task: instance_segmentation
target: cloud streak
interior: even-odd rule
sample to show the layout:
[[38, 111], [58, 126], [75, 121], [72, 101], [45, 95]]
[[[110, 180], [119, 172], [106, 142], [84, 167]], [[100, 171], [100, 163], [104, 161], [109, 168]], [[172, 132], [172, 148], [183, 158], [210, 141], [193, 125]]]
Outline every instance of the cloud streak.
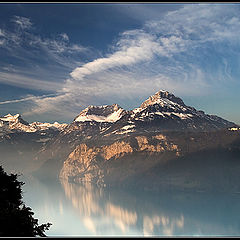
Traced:
[[26, 75], [22, 75], [18, 73], [14, 73], [0, 72], [0, 83], [16, 86], [29, 89], [41, 90], [50, 91], [56, 91], [62, 89], [63, 85], [63, 83], [59, 82], [54, 82], [46, 81], [32, 77], [27, 77]]
[[19, 99], [11, 100], [4, 101], [0, 102], [0, 106], [1, 105], [16, 103], [30, 101], [36, 100], [35, 101], [39, 99], [53, 96], [56, 96], [56, 94], [47, 94], [49, 95], [35, 96], [31, 96]]
[[[144, 61], [148, 61], [153, 57], [154, 51], [162, 51], [161, 47], [156, 44], [152, 36], [148, 35], [143, 32], [136, 32], [134, 33], [128, 33], [128, 37], [130, 34], [135, 36], [135, 39], [122, 39], [123, 43], [119, 42], [120, 48], [119, 50], [107, 57], [103, 58], [99, 58], [82, 66], [75, 69], [70, 74], [73, 79], [80, 80], [84, 78], [85, 76], [100, 72], [116, 67], [128, 66], [134, 64]], [[127, 35], [127, 33], [124, 34]]]

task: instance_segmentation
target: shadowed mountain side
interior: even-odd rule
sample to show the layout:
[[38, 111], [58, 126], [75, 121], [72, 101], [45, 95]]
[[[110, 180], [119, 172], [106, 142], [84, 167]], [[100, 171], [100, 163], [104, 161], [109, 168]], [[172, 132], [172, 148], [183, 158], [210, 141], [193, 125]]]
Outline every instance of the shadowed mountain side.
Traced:
[[75, 182], [91, 182], [103, 186], [111, 187], [144, 188], [152, 190], [184, 190], [197, 191], [195, 190], [218, 191], [238, 191], [239, 186], [234, 184], [238, 178], [238, 172], [240, 165], [238, 160], [240, 156], [239, 141], [240, 137], [237, 132], [227, 131], [216, 131], [218, 132], [191, 133], [169, 132], [165, 134], [132, 136], [112, 142], [104, 141], [88, 141], [77, 146], [64, 163], [59, 177]]
[[163, 191], [174, 191], [178, 190], [183, 191], [192, 191], [223, 192], [240, 193], [240, 185], [238, 184], [240, 180], [239, 174], [240, 168], [240, 151], [236, 152], [233, 152], [227, 149], [218, 148], [213, 150], [206, 150], [192, 153], [186, 156], [168, 161], [163, 164], [157, 164], [150, 169], [148, 169], [140, 174], [136, 174], [125, 179], [121, 186], [124, 186], [128, 188], [142, 188], [146, 190]]
[[56, 136], [57, 132], [55, 131], [48, 131], [48, 133], [43, 135], [39, 132], [32, 133], [26, 132], [13, 132], [3, 136], [0, 139], [0, 162], [6, 170], [15, 172], [28, 173], [33, 171], [39, 168], [44, 161], [35, 161], [35, 156], [39, 151], [48, 141]]

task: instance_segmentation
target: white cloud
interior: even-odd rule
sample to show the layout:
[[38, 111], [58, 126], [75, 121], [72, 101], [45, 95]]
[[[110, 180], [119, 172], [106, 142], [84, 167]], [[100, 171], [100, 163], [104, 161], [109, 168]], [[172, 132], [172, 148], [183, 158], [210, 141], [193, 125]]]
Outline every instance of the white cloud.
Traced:
[[55, 82], [45, 81], [40, 79], [29, 77], [15, 73], [0, 72], [0, 82], [3, 83], [20, 87], [31, 89], [41, 90], [52, 91], [56, 91], [62, 88], [63, 84], [59, 82]]
[[32, 23], [29, 18], [24, 17], [20, 16], [13, 16], [15, 17], [11, 20], [18, 25], [21, 29], [27, 29], [31, 28], [32, 24]]
[[21, 43], [20, 34], [16, 32], [11, 32], [4, 29], [0, 29], [0, 39], [5, 42], [4, 47], [4, 48], [10, 50], [13, 48], [14, 48], [20, 44]]
[[120, 4], [116, 6], [111, 6], [114, 7], [121, 13], [128, 16], [129, 17], [137, 20], [143, 22], [147, 22], [145, 21], [152, 19], [150, 20], [156, 19], [154, 20], [161, 19], [168, 11], [172, 11], [176, 9], [180, 8], [180, 5], [174, 4], [163, 4], [150, 3], [146, 4]]
[[[56, 91], [62, 88], [64, 79], [65, 77], [71, 69], [75, 68], [80, 61], [77, 62], [75, 58], [86, 55], [86, 54], [91, 55], [92, 53], [88, 48], [76, 43], [73, 44], [69, 42], [69, 38], [66, 33], [62, 33], [51, 38], [42, 37], [33, 33], [30, 28], [32, 25], [31, 20], [17, 16], [15, 16], [12, 20], [20, 27], [21, 31], [18, 29], [0, 29], [0, 50], [4, 50], [4, 54], [0, 61], [5, 64], [0, 66], [0, 82], [19, 87], [23, 87], [29, 89]], [[5, 56], [10, 60], [4, 61]], [[22, 31], [22, 30], [28, 28], [28, 31]], [[15, 63], [24, 63], [19, 65]]]
[[152, 38], [152, 37], [146, 34], [142, 34], [140, 33], [137, 39], [131, 40], [130, 39], [128, 43], [130, 46], [126, 48], [125, 45], [121, 46], [121, 49], [110, 55], [104, 58], [100, 58], [86, 64], [81, 67], [77, 68], [70, 74], [73, 78], [78, 80], [82, 79], [87, 75], [91, 75], [91, 74], [103, 71], [116, 67], [126, 66], [140, 62], [150, 60], [152, 57], [155, 49], [158, 47]]
[[5, 35], [3, 30], [1, 28], [0, 30], [0, 37], [4, 37]]
[[239, 37], [237, 33], [239, 30], [240, 23], [239, 20], [239, 11], [234, 4], [225, 5], [219, 4], [189, 4], [178, 10], [172, 11], [165, 15], [163, 19], [159, 21], [148, 21], [145, 26], [147, 30], [155, 34], [163, 34], [175, 36], [181, 36], [182, 38], [191, 40], [192, 43], [204, 43], [208, 41], [221, 41], [227, 38], [233, 39], [235, 37]]
[[[148, 21], [142, 28], [124, 32], [119, 36], [119, 40], [112, 47], [112, 51], [105, 56], [73, 68], [68, 79], [67, 78], [61, 90], [57, 91], [62, 94], [55, 97], [49, 97], [35, 100], [36, 107], [29, 114], [41, 113], [54, 111], [58, 114], [68, 113], [79, 110], [89, 104], [111, 104], [115, 102], [122, 103], [138, 98], [142, 95], [148, 95], [153, 93], [160, 89], [165, 89], [171, 91], [177, 95], [203, 95], [212, 91], [217, 84], [222, 84], [214, 79], [219, 76], [219, 71], [212, 69], [206, 70], [205, 58], [211, 57], [211, 50], [221, 58], [217, 44], [224, 43], [238, 44], [240, 37], [238, 33], [240, 28], [239, 10], [230, 5], [200, 4], [190, 4], [164, 15], [160, 20]], [[62, 35], [64, 41], [36, 38], [32, 40], [34, 44], [38, 44], [55, 56], [67, 51], [84, 50], [79, 45], [70, 45], [68, 36]], [[229, 63], [225, 56], [223, 63], [223, 69], [222, 74], [226, 75], [230, 79]], [[219, 60], [216, 64], [221, 64]], [[207, 48], [211, 45], [210, 50]]]
[[61, 34], [61, 39], [53, 38], [54, 39], [47, 38], [43, 38], [39, 36], [33, 35], [29, 36], [29, 44], [32, 46], [38, 46], [44, 48], [45, 50], [50, 52], [59, 54], [60, 53], [72, 52], [75, 51], [75, 53], [78, 52], [85, 52], [89, 50], [88, 48], [77, 44], [73, 44], [69, 43], [68, 38], [68, 37], [65, 33], [63, 38]]
[[0, 45], [4, 45], [5, 44], [5, 40], [4, 39], [0, 39]]
[[73, 109], [75, 108], [75, 110], [81, 108], [83, 104], [79, 104], [72, 94], [64, 94], [58, 93], [57, 96], [53, 97], [50, 96], [42, 98], [38, 98], [34, 99], [34, 101], [35, 107], [30, 111], [24, 112], [23, 115], [26, 116], [39, 115], [43, 114], [47, 112], [50, 114], [60, 116], [60, 117], [67, 116], [70, 118], [74, 118], [74, 113]]
[[16, 103], [30, 101], [36, 100], [35, 101], [38, 99], [44, 98], [52, 96], [56, 96], [56, 94], [47, 94], [49, 95], [35, 96], [31, 95], [27, 97], [19, 99], [11, 100], [4, 101], [0, 102], [0, 106], [1, 105]]
[[63, 40], [68, 41], [69, 41], [69, 38], [67, 34], [66, 33], [63, 33], [59, 35], [61, 36]]
[[[217, 6], [209, 11], [209, 6], [195, 5], [188, 5], [183, 8], [167, 14], [162, 20], [147, 22], [143, 29], [138, 29], [124, 32], [114, 48], [115, 52], [103, 58], [99, 58], [91, 62], [85, 64], [75, 69], [71, 73], [71, 78], [67, 80], [63, 91], [70, 92], [76, 92], [81, 90], [90, 94], [91, 90], [94, 95], [103, 95], [103, 91], [107, 95], [117, 94], [120, 92], [126, 96], [131, 89], [137, 96], [142, 89], [151, 91], [152, 88], [165, 86], [165, 89], [173, 90], [190, 95], [189, 86], [193, 86], [196, 89], [202, 89], [206, 92], [209, 87], [207, 80], [207, 76], [197, 63], [188, 62], [182, 58], [176, 60], [173, 56], [180, 56], [181, 53], [191, 55], [194, 48], [203, 47], [206, 41], [223, 41], [227, 38], [234, 35], [231, 31], [234, 27], [225, 26], [224, 17], [220, 23], [219, 20], [220, 16], [230, 17], [229, 10], [225, 16], [222, 8]], [[225, 31], [229, 30], [228, 34], [224, 34], [221, 38], [216, 31], [221, 28]], [[235, 24], [239, 24], [235, 19], [228, 23]], [[197, 94], [197, 91], [191, 89], [192, 93]], [[183, 72], [185, 72], [184, 78], [181, 78]], [[167, 60], [169, 64], [163, 62]], [[187, 73], [183, 69], [187, 69]]]
[[[91, 55], [92, 53], [89, 48], [76, 43], [72, 44], [69, 40], [69, 36], [65, 33], [61, 33], [51, 38], [43, 37], [32, 32], [31, 29], [32, 23], [29, 19], [22, 17], [16, 16], [11, 20], [20, 26], [21, 31], [17, 29], [9, 30], [11, 29], [0, 29], [0, 44], [3, 48], [9, 52], [10, 57], [18, 59], [32, 65], [34, 61], [38, 62], [38, 59], [49, 63], [52, 65], [57, 64], [70, 69], [74, 68], [77, 64], [75, 58], [76, 56], [87, 55], [85, 54]], [[22, 31], [27, 29], [29, 31]]]

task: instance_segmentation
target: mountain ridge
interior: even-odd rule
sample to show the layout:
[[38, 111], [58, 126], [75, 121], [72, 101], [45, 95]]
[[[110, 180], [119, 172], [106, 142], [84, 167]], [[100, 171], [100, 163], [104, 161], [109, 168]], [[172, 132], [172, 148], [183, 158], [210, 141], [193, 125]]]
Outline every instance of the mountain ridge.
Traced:
[[[0, 146], [2, 154], [0, 160], [10, 162], [8, 154], [12, 153], [11, 162], [19, 158], [18, 164], [22, 167], [24, 162], [24, 171], [31, 166], [31, 171], [45, 178], [59, 178], [59, 173], [64, 179], [72, 178], [76, 182], [86, 181], [111, 184], [114, 178], [115, 183], [123, 183], [125, 178], [139, 176], [147, 171], [151, 172], [154, 167], [158, 165], [200, 150], [211, 149], [221, 146], [226, 149], [232, 148], [231, 143], [239, 137], [239, 131], [230, 131], [236, 124], [216, 116], [207, 114], [185, 104], [183, 100], [164, 90], [160, 90], [148, 98], [137, 108], [127, 111], [122, 108], [117, 104], [98, 106], [90, 105], [78, 114], [71, 123], [62, 126], [57, 123], [52, 124], [35, 122], [31, 123], [25, 123], [27, 127], [34, 127], [35, 131], [27, 132], [15, 130], [7, 131], [0, 136]], [[4, 120], [19, 119], [19, 115], [6, 115]], [[4, 127], [0, 127], [0, 133], [4, 128], [9, 121], [5, 121]], [[54, 128], [49, 125], [56, 125]], [[1, 117], [0, 121], [4, 122]]]
[[33, 132], [45, 130], [52, 128], [52, 129], [56, 129], [61, 130], [68, 125], [64, 123], [62, 124], [61, 124], [57, 122], [52, 123], [54, 124], [48, 123], [35, 122], [29, 123], [22, 118], [21, 114], [17, 113], [19, 114], [11, 115], [10, 113], [2, 117], [0, 117], [0, 127], [3, 127], [5, 124], [5, 128], [8, 127], [10, 131], [11, 130], [15, 130], [25, 132]]
[[[34, 132], [42, 129], [53, 128], [61, 130], [72, 124], [80, 124], [86, 122], [113, 123], [125, 121], [129, 123], [144, 122], [152, 122], [155, 120], [161, 122], [165, 125], [166, 121], [178, 123], [180, 119], [185, 124], [176, 124], [175, 128], [189, 129], [194, 130], [198, 128], [199, 123], [205, 121], [205, 124], [198, 129], [201, 130], [210, 130], [211, 128], [216, 129], [231, 127], [236, 127], [236, 124], [215, 115], [206, 114], [201, 110], [197, 110], [193, 107], [185, 105], [184, 100], [165, 90], [160, 90], [152, 95], [139, 105], [140, 106], [131, 110], [125, 110], [117, 104], [96, 106], [90, 105], [84, 109], [75, 117], [71, 123], [67, 124], [65, 123], [61, 124], [57, 122], [53, 123], [54, 124], [37, 122], [29, 123], [27, 121], [23, 120], [20, 114], [12, 115], [10, 114], [0, 117], [0, 127], [7, 123], [9, 124], [10, 129], [14, 129], [29, 132]], [[121, 119], [125, 118], [125, 120]], [[184, 125], [186, 126], [179, 126]]]
[[[144, 125], [144, 122], [149, 125], [149, 123], [153, 125], [157, 125], [161, 130], [174, 129], [177, 131], [180, 130], [205, 131], [209, 131], [223, 128], [234, 127], [238, 126], [234, 123], [229, 121], [215, 115], [205, 114], [205, 112], [201, 110], [197, 110], [193, 107], [187, 106], [181, 98], [177, 97], [173, 94], [165, 90], [160, 90], [152, 95], [140, 104], [140, 106], [131, 110], [125, 110], [118, 105], [117, 104], [100, 106], [93, 106], [91, 105], [82, 111], [78, 116], [84, 115], [85, 119], [83, 118], [80, 122], [88, 121], [97, 122], [111, 122], [113, 126], [116, 125], [116, 127], [112, 127], [116, 130], [116, 128], [127, 128], [127, 126], [133, 126], [139, 128], [140, 125]], [[95, 118], [89, 114], [89, 109], [94, 109], [113, 108], [113, 105], [116, 109], [110, 113], [119, 116], [111, 121], [110, 118], [109, 121], [103, 113], [101, 117]], [[121, 113], [117, 115], [117, 111], [121, 108]], [[73, 122], [76, 122], [77, 116]], [[88, 119], [85, 117], [88, 115]]]

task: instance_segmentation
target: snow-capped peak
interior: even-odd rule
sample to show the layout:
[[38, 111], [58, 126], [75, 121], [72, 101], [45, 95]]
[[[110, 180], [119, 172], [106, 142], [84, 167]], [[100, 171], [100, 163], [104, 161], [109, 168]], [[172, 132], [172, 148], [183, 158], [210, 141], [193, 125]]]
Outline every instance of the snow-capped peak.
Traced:
[[125, 112], [124, 108], [123, 110], [119, 105], [115, 104], [112, 104], [114, 105], [93, 106], [91, 105], [89, 106], [80, 113], [74, 120], [74, 122], [97, 121], [95, 122], [115, 122], [121, 118]]
[[52, 123], [54, 124], [48, 123], [34, 122], [30, 124], [30, 126], [38, 130], [45, 130], [51, 128], [56, 128], [60, 130], [66, 127], [68, 125], [64, 123], [62, 124], [61, 124], [57, 122]]
[[14, 115], [9, 114], [5, 115], [5, 116], [0, 118], [0, 120], [7, 122], [12, 122], [17, 120], [22, 117], [20, 116], [22, 115], [18, 114]]
[[179, 112], [179, 110], [184, 111], [185, 111], [187, 106], [184, 103], [181, 98], [176, 97], [171, 93], [167, 91], [163, 90], [160, 90], [151, 96], [142, 103], [140, 107], [133, 109], [133, 113], [132, 117], [141, 112], [148, 107], [156, 104], [162, 108], [166, 110], [176, 111]]
[[30, 126], [29, 123], [22, 119], [21, 115], [19, 114], [14, 115], [8, 114], [3, 117], [0, 118], [1, 124], [1, 126], [9, 126], [7, 127], [11, 130], [15, 130], [27, 132], [35, 132], [36, 130], [36, 129]]
[[22, 118], [20, 114], [10, 115], [12, 114], [8, 114], [3, 117], [0, 117], [0, 127], [6, 127], [10, 130], [15, 130], [23, 132], [35, 132], [40, 130], [46, 130], [52, 128], [60, 130], [66, 127], [68, 125], [66, 124], [61, 124], [57, 122], [53, 123], [54, 124], [48, 123], [34, 122], [30, 124], [24, 120]]
[[169, 91], [161, 90], [155, 93], [155, 94], [151, 96], [145, 101], [141, 104], [140, 108], [144, 108], [150, 105], [159, 104], [163, 105], [167, 104], [168, 105], [174, 103], [172, 104], [177, 104], [183, 106], [185, 106], [184, 102], [179, 98], [174, 96], [173, 94], [168, 92]]

